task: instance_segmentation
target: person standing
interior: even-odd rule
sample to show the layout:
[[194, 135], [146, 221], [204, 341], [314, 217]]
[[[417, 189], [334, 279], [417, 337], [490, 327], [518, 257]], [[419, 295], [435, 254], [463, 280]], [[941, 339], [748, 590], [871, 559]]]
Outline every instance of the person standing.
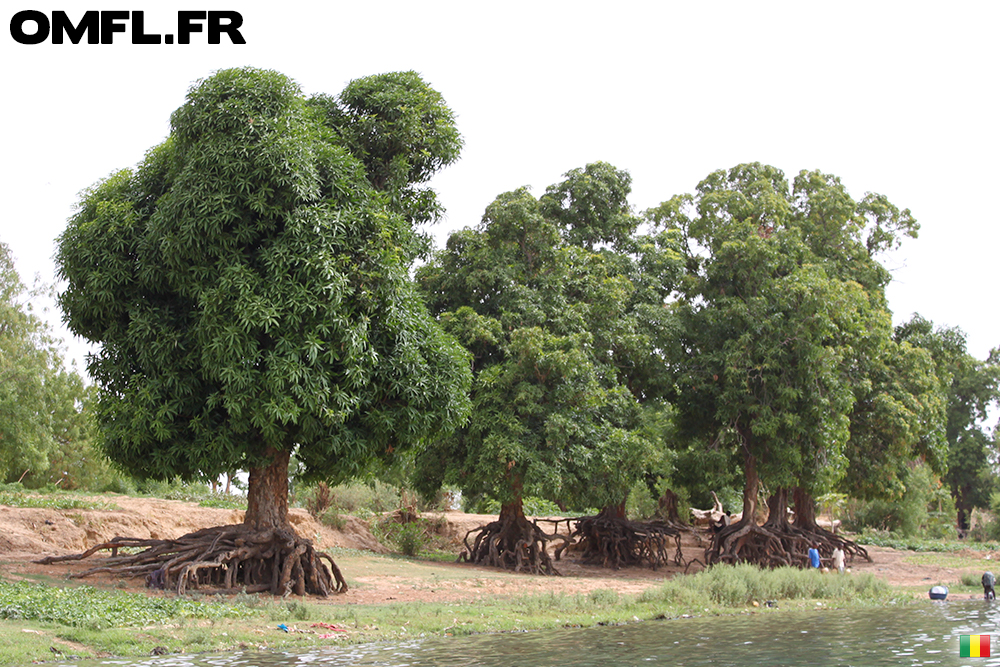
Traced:
[[834, 550], [832, 555], [833, 565], [841, 575], [845, 573], [845, 555], [843, 550], [838, 545]]
[[814, 545], [809, 548], [808, 553], [811, 568], [819, 568], [821, 563], [817, 545]]

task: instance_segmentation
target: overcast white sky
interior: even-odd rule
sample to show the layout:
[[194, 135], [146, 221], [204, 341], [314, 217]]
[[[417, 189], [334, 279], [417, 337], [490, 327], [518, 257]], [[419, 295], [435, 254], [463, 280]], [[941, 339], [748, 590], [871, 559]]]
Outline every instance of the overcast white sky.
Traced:
[[916, 311], [940, 325], [959, 326], [967, 332], [970, 352], [982, 359], [1000, 340], [997, 300], [1000, 222], [996, 199], [1000, 185], [1000, 39], [1000, 2], [617, 2], [502, 2], [226, 2], [33, 2], [5, 2], [7, 20], [18, 10], [59, 8], [77, 20], [85, 10], [144, 10], [146, 32], [173, 33], [178, 10], [216, 9], [240, 11], [247, 45], [209, 45], [201, 34], [188, 45], [134, 45], [121, 33], [112, 45], [19, 45], [8, 32], [2, 37], [2, 159], [0, 239], [12, 247], [22, 279], [53, 280], [53, 246], [81, 190], [115, 170], [132, 166], [168, 134], [170, 113], [182, 103], [189, 84], [221, 68], [248, 65], [279, 70], [297, 80], [307, 93], [338, 93], [350, 79], [379, 72], [414, 69], [439, 90], [456, 113], [466, 144], [462, 159], [433, 181], [449, 214], [436, 231], [442, 241], [450, 230], [477, 223], [485, 206], [499, 193], [528, 184], [538, 196], [568, 170], [600, 159], [631, 171], [634, 187], [631, 201], [638, 212], [681, 192], [690, 192], [711, 171], [754, 160], [776, 165], [790, 178], [803, 168], [838, 174], [856, 199], [872, 190], [911, 210], [922, 226], [919, 239], [907, 242], [888, 262], [895, 275], [889, 298], [897, 323]]

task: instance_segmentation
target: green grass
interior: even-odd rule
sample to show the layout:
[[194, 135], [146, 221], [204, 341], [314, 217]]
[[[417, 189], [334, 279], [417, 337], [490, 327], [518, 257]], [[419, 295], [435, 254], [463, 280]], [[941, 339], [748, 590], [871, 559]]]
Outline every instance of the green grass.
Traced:
[[751, 565], [742, 564], [734, 566], [717, 566], [688, 577], [670, 579], [660, 588], [647, 591], [640, 596], [640, 600], [651, 602], [657, 601], [684, 606], [696, 606], [701, 601], [708, 601], [723, 607], [738, 607], [768, 600], [826, 600], [861, 603], [880, 603], [893, 599], [894, 591], [887, 583], [870, 573], [856, 574], [849, 576], [822, 573], [817, 570], [782, 567], [771, 570], [763, 570]]
[[985, 569], [998, 566], [992, 560], [988, 561], [978, 557], [962, 555], [954, 552], [922, 552], [904, 556], [904, 562], [916, 565], [945, 567], [952, 568], [964, 568], [975, 567]]
[[892, 548], [897, 550], [923, 552], [955, 552], [967, 549], [1000, 551], [1000, 542], [980, 542], [936, 539], [910, 538], [899, 536], [889, 532], [873, 531], [866, 530], [854, 539], [859, 544]]
[[[688, 615], [745, 613], [755, 601], [779, 600], [781, 609], [814, 608], [818, 599], [830, 606], [868, 606], [897, 600], [900, 594], [868, 573], [844, 576], [790, 568], [762, 570], [749, 566], [719, 566], [694, 575], [676, 577], [637, 596], [624, 596], [610, 588], [575, 594], [551, 592], [529, 595], [489, 595], [463, 602], [418, 602], [347, 605], [335, 599], [326, 603], [276, 599], [266, 595], [205, 596], [200, 598], [141, 594], [88, 586], [70, 587], [0, 580], [0, 636], [12, 639], [0, 654], [0, 667], [53, 659], [52, 646], [66, 655], [148, 656], [154, 647], [164, 647], [168, 652], [285, 649], [367, 642], [433, 635], [459, 635], [615, 624]], [[403, 566], [403, 574], [414, 568], [415, 581], [432, 588], [441, 582], [437, 571], [427, 574], [417, 563]], [[314, 622], [333, 623], [347, 631], [324, 639], [311, 626]], [[762, 606], [757, 613], [781, 613]], [[285, 623], [293, 632], [279, 631], [278, 624]], [[367, 554], [366, 558], [379, 562], [384, 558]]]
[[229, 494], [221, 494], [217, 495], [213, 494], [206, 497], [201, 498], [198, 503], [200, 507], [240, 510], [247, 510], [247, 498], [244, 496]]
[[178, 619], [201, 619], [246, 618], [256, 613], [245, 607], [170, 596], [148, 596], [141, 593], [128, 593], [97, 589], [89, 586], [66, 588], [51, 587], [41, 584], [23, 581], [11, 582], [0, 580], [0, 618], [4, 619], [52, 623], [72, 627], [88, 627], [93, 629], [134, 627], [171, 622]]
[[40, 494], [26, 491], [3, 488], [0, 492], [0, 505], [4, 505], [19, 508], [41, 508], [59, 510], [77, 509], [82, 510], [116, 510], [121, 508], [109, 501], [100, 501], [86, 500], [82, 498], [68, 493], [69, 492]]

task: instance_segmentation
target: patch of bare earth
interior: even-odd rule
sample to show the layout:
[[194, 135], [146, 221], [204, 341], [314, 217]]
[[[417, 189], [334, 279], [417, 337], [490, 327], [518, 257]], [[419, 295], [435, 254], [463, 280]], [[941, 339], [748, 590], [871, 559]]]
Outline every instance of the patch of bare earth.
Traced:
[[[322, 525], [302, 509], [291, 510], [291, 520], [299, 535], [312, 540], [320, 550], [340, 547], [355, 550], [334, 555], [351, 588], [346, 594], [330, 597], [329, 604], [374, 604], [416, 601], [470, 601], [494, 595], [511, 596], [551, 593], [562, 594], [588, 593], [596, 589], [612, 589], [623, 595], [633, 595], [685, 571], [685, 565], [670, 564], [655, 571], [647, 568], [608, 569], [578, 564], [572, 550], [555, 563], [560, 577], [523, 575], [467, 564], [386, 557], [386, 549], [374, 538], [365, 522], [348, 515], [341, 531]], [[111, 499], [120, 510], [73, 510], [25, 509], [0, 506], [0, 573], [10, 577], [41, 576], [61, 581], [70, 573], [93, 567], [93, 560], [41, 566], [30, 561], [47, 556], [77, 553], [118, 536], [160, 539], [172, 539], [203, 528], [243, 522], [242, 511], [206, 508], [188, 502], [119, 496]], [[894, 585], [915, 587], [938, 584], [954, 585], [964, 572], [979, 572], [992, 564], [982, 552], [963, 553], [962, 563], [981, 560], [983, 566], [950, 567], [906, 562], [907, 552], [869, 546], [874, 563], [852, 562], [853, 572], [870, 572]], [[442, 535], [449, 539], [457, 557], [467, 532], [496, 519], [492, 516], [448, 512], [426, 515], [437, 520]], [[708, 537], [685, 532], [682, 542], [683, 561], [703, 560]], [[142, 579], [122, 580], [115, 576], [95, 575], [82, 580], [93, 585], [145, 590]], [[686, 571], [697, 572], [702, 566], [695, 562]], [[542, 521], [542, 528], [550, 533], [553, 525]]]

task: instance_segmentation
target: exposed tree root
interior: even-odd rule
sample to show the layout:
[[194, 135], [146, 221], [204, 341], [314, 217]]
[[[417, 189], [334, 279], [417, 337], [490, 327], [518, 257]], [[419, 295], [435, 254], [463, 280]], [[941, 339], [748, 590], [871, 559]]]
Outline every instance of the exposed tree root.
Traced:
[[787, 508], [788, 489], [780, 489], [768, 499], [769, 516], [762, 527], [745, 520], [723, 529], [714, 537], [711, 547], [705, 551], [708, 564], [746, 562], [768, 567], [774, 567], [782, 565], [809, 566], [808, 549], [815, 545], [822, 559], [830, 559], [835, 548], [840, 547], [849, 561], [860, 557], [872, 562], [866, 550], [852, 541], [834, 534], [820, 527], [816, 522], [810, 498], [802, 490], [796, 489], [796, 510], [795, 523], [789, 523]]
[[795, 505], [795, 519], [791, 527], [794, 533], [802, 537], [807, 541], [816, 545], [823, 559], [832, 557], [833, 550], [838, 547], [844, 551], [847, 562], [851, 562], [857, 557], [863, 558], [868, 562], [873, 562], [865, 548], [850, 540], [840, 536], [819, 526], [816, 520], [814, 501], [811, 496], [801, 487], [797, 487], [792, 491]]
[[666, 564], [671, 557], [670, 541], [674, 547], [672, 557], [675, 564], [682, 565], [681, 531], [664, 521], [637, 522], [626, 519], [613, 511], [603, 510], [598, 516], [578, 518], [572, 537], [579, 538], [579, 544], [583, 551], [581, 559], [585, 564], [594, 564], [617, 569], [629, 566], [648, 566], [656, 569]]
[[[503, 506], [498, 520], [468, 532], [464, 539], [465, 548], [459, 556], [459, 560], [476, 564], [484, 565], [533, 574], [554, 575], [558, 574], [547, 551], [547, 542], [557, 536], [545, 533], [538, 525], [527, 520], [518, 504], [517, 506]], [[469, 536], [476, 533], [473, 545], [469, 544]]]
[[[315, 550], [311, 541], [298, 537], [291, 528], [256, 531], [243, 524], [202, 529], [174, 540], [142, 539], [119, 537], [95, 546], [80, 554], [45, 558], [34, 562], [45, 564], [86, 559], [101, 550], [111, 550], [111, 555], [103, 559], [99, 565], [71, 576], [79, 578], [98, 573], [120, 574], [130, 577], [145, 577], [148, 587], [173, 589], [180, 595], [189, 589], [210, 587], [227, 592], [269, 592], [276, 595], [307, 594], [326, 596], [347, 591], [347, 583], [330, 555]], [[120, 549], [144, 549], [137, 553], [119, 554]], [[323, 562], [324, 558], [329, 564], [329, 569]]]
[[778, 535], [763, 526], [759, 526], [750, 518], [745, 516], [740, 522], [726, 527], [714, 536], [710, 547], [706, 549], [705, 556], [707, 564], [749, 562], [762, 566], [771, 567], [793, 564], [792, 558]]

